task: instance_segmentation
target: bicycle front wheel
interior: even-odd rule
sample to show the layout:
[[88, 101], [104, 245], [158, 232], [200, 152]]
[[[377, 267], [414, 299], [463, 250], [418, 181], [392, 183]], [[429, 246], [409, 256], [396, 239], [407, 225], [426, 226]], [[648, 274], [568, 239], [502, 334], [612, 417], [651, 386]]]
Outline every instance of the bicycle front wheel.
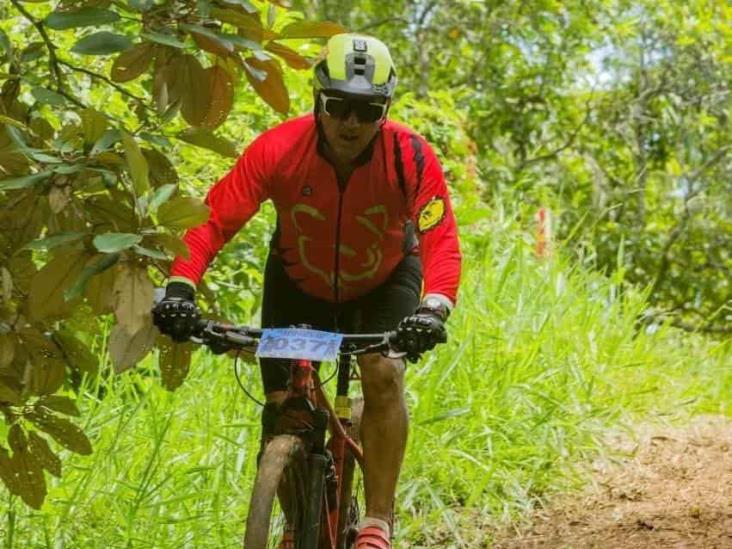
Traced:
[[[339, 518], [337, 549], [350, 549], [354, 548], [361, 513], [365, 510], [362, 472], [352, 452], [347, 450], [343, 470], [343, 479], [341, 485], [341, 494]], [[352, 423], [348, 430], [348, 434], [355, 442], [360, 443], [360, 430], [364, 404], [362, 398], [355, 398], [352, 404]]]
[[303, 530], [306, 499], [306, 486], [307, 458], [301, 439], [291, 435], [280, 435], [272, 439], [267, 445], [261, 458], [250, 502], [243, 545], [245, 549], [275, 549], [281, 547], [296, 549], [300, 547], [297, 542]]

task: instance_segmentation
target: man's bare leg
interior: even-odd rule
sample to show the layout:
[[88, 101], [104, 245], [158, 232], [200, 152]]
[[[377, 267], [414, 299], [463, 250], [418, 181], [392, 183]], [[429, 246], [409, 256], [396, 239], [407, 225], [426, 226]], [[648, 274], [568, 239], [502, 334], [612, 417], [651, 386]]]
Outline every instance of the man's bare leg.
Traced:
[[404, 391], [404, 378], [405, 366], [403, 360], [386, 358], [379, 354], [372, 354], [359, 357], [362, 384], [364, 396], [364, 409], [361, 428], [361, 439], [363, 447], [365, 463], [364, 477], [367, 517], [380, 519], [389, 523], [391, 519], [392, 507], [408, 436], [408, 415]]

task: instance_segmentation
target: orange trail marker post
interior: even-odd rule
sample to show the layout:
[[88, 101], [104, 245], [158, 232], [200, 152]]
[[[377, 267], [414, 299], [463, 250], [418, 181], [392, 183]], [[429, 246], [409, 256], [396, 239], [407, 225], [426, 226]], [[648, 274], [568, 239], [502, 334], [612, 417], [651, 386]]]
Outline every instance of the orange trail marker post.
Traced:
[[535, 213], [536, 226], [535, 253], [538, 258], [549, 259], [552, 255], [553, 240], [551, 211], [548, 208], [542, 207]]

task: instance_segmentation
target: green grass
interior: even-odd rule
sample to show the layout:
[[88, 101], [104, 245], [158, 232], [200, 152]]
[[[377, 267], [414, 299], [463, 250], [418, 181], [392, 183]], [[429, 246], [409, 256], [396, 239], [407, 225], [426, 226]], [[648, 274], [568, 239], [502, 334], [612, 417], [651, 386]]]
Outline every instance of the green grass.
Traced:
[[[519, 233], [497, 242], [470, 246], [459, 308], [450, 322], [450, 342], [407, 372], [412, 423], [410, 442], [399, 494], [398, 547], [479, 547], [477, 539], [486, 535], [465, 529], [465, 516], [494, 520], [518, 519], [547, 494], [576, 485], [581, 479], [575, 467], [602, 452], [601, 439], [610, 429], [632, 429], [636, 422], [663, 415], [676, 420], [697, 412], [729, 413], [732, 384], [732, 344], [683, 334], [662, 327], [654, 333], [636, 329], [636, 319], [645, 307], [642, 293], [561, 260], [539, 264]], [[95, 453], [87, 458], [65, 453], [63, 479], [50, 479], [49, 495], [42, 511], [32, 511], [0, 491], [6, 511], [0, 517], [0, 536], [6, 548], [234, 548], [240, 543], [258, 440], [258, 411], [236, 385], [229, 360], [199, 353], [187, 382], [173, 394], [161, 388], [151, 360], [135, 371], [94, 381], [81, 401], [87, 430], [94, 441]], [[260, 394], [257, 367], [245, 364], [243, 378]]]

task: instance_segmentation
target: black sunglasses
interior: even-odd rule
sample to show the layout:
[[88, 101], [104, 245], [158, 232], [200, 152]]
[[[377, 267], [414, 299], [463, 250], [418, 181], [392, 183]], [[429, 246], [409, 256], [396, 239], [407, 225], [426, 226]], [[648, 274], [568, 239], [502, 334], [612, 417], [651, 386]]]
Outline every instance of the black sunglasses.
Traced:
[[323, 111], [331, 117], [341, 120], [346, 120], [353, 111], [360, 123], [373, 123], [385, 117], [388, 109], [388, 103], [379, 103], [348, 98], [329, 96], [321, 92], [319, 95]]

